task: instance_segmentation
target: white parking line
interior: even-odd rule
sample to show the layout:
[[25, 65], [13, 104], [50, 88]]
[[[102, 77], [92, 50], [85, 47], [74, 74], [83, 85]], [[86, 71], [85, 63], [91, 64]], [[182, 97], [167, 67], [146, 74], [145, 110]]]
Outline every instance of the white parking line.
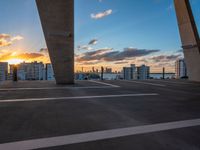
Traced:
[[120, 86], [112, 84], [107, 83], [94, 80], [90, 80], [88, 81], [92, 82], [105, 85], [117, 88], [121, 87]]
[[57, 146], [61, 146], [65, 145], [82, 143], [108, 139], [123, 137], [137, 135], [142, 134], [146, 134], [156, 132], [164, 131], [183, 128], [189, 127], [200, 126], [200, 119], [194, 119], [192, 120], [188, 120], [171, 122], [154, 124], [125, 128], [106, 130], [93, 132], [89, 132], [80, 134], [76, 134], [63, 136], [54, 137], [37, 139], [8, 143], [0, 144], [0, 150], [14, 150], [18, 149], [23, 150], [30, 150], [35, 149], [52, 147]]
[[129, 94], [113, 95], [108, 95], [92, 96], [85, 96], [69, 97], [62, 97], [46, 98], [36, 98], [20, 99], [12, 99], [4, 100], [0, 100], [0, 103], [17, 102], [22, 102], [37, 101], [46, 101], [59, 100], [63, 100], [78, 99], [86, 99], [101, 98], [108, 98], [123, 97], [135, 97], [150, 96], [157, 96], [160, 94], [154, 93], [143, 93], [141, 94]]
[[180, 81], [174, 82], [174, 80], [155, 80], [153, 81], [158, 81], [164, 83], [168, 83], [177, 84], [190, 85], [200, 85], [200, 83], [196, 82], [197, 83], [185, 82]]
[[122, 81], [129, 82], [140, 84], [151, 85], [156, 86], [165, 87], [167, 85], [161, 84], [153, 83], [142, 81], [144, 82], [132, 80], [124, 80]]
[[31, 88], [1, 88], [0, 91], [13, 91], [28, 90], [48, 90], [59, 89], [57, 90], [62, 89], [60, 90], [65, 89], [97, 89], [112, 88], [109, 86], [88, 86], [84, 87], [85, 86], [81, 87], [45, 87]]

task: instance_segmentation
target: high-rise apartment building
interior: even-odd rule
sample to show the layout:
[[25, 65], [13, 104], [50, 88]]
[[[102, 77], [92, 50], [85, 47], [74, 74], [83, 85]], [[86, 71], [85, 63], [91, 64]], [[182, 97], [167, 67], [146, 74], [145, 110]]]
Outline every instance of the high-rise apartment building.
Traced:
[[131, 80], [132, 79], [132, 75], [131, 72], [132, 74], [131, 67], [123, 67], [123, 78], [126, 80]]
[[4, 81], [7, 80], [8, 70], [8, 63], [6, 62], [0, 62], [0, 81]]
[[136, 80], [137, 78], [137, 68], [135, 64], [131, 64], [131, 79]]
[[139, 67], [137, 67], [137, 73], [138, 79], [142, 80], [149, 79], [150, 75], [150, 67], [148, 66], [143, 65]]
[[143, 65], [138, 67], [137, 68], [135, 64], [131, 64], [131, 66], [129, 67], [124, 67], [123, 70], [123, 78], [126, 80], [134, 80], [138, 79], [142, 80], [149, 79], [150, 75], [150, 67], [148, 66]]
[[54, 73], [53, 69], [52, 64], [46, 64], [46, 80], [55, 80]]
[[[37, 61], [30, 63], [26, 63], [24, 62], [18, 65], [17, 68], [17, 76], [19, 80], [43, 80], [43, 76], [44, 64], [41, 62], [35, 62]], [[12, 76], [13, 72], [13, 67], [15, 66], [11, 65], [10, 66], [10, 73]]]
[[187, 77], [187, 71], [186, 64], [184, 59], [180, 59], [176, 61], [175, 66], [175, 74], [177, 79], [184, 78], [182, 77]]
[[132, 80], [137, 79], [137, 66], [136, 68], [135, 64], [131, 64], [130, 67], [124, 67], [123, 70], [123, 76], [125, 80]]

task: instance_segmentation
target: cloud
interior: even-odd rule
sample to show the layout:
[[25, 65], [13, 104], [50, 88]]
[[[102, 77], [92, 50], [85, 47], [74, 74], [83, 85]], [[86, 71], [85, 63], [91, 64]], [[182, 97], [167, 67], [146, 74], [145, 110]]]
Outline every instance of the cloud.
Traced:
[[39, 53], [21, 53], [23, 54], [18, 54], [16, 57], [16, 58], [28, 60], [29, 59], [35, 59], [41, 57], [45, 56], [44, 55]]
[[6, 54], [1, 54], [0, 56], [0, 60], [3, 61], [10, 59], [10, 58], [12, 55], [12, 53], [4, 53]]
[[118, 62], [113, 63], [116, 64], [120, 64], [118, 65], [122, 64], [126, 64], [130, 62], [126, 61], [120, 61]]
[[48, 52], [48, 48], [42, 48], [38, 51], [40, 52], [44, 52], [47, 53]]
[[78, 62], [91, 61], [97, 60], [99, 59], [94, 57], [99, 57], [97, 56], [102, 55], [112, 50], [112, 48], [101, 48], [103, 49], [99, 49], [95, 51], [83, 53], [83, 54], [77, 56], [76, 59]]
[[77, 48], [77, 50], [92, 50], [94, 49], [90, 46], [96, 45], [98, 42], [98, 40], [97, 39], [93, 39], [89, 41], [87, 45], [81, 45], [83, 46], [79, 45]]
[[176, 55], [163, 55], [152, 57], [151, 60], [153, 60], [155, 62], [164, 62], [175, 61], [183, 56], [180, 54]]
[[0, 47], [4, 47], [12, 45], [15, 41], [18, 41], [23, 39], [23, 37], [21, 36], [15, 36], [11, 37], [13, 36], [6, 34], [0, 34]]
[[0, 47], [3, 47], [10, 46], [12, 43], [6, 40], [2, 39], [0, 39]]
[[101, 49], [91, 52], [87, 52], [80, 55], [76, 58], [77, 63], [78, 62], [93, 61], [97, 60], [101, 61], [110, 62], [121, 61], [132, 58], [144, 56], [148, 55], [152, 53], [159, 52], [159, 50], [150, 50], [142, 49], [130, 48], [126, 48], [122, 51], [111, 51], [114, 49], [110, 48], [103, 48], [105, 49]]
[[16, 37], [12, 37], [11, 40], [12, 41], [17, 41], [25, 39], [21, 36], [14, 36]]
[[175, 51], [178, 53], [183, 53], [183, 49], [181, 49], [179, 50]]
[[11, 36], [7, 34], [0, 34], [0, 39], [9, 39]]
[[87, 44], [90, 45], [95, 45], [99, 42], [98, 41], [97, 39], [93, 39]]
[[92, 62], [84, 62], [78, 65], [96, 65], [102, 62], [98, 61], [94, 61]]
[[0, 60], [2, 61], [6, 61], [12, 59], [17, 59], [15, 58], [25, 60], [27, 61], [35, 59], [37, 59], [44, 56], [43, 54], [37, 53], [20, 53], [18, 54], [14, 52], [15, 53], [5, 53], [0, 55]]
[[88, 45], [86, 45], [80, 46], [80, 44], [77, 48], [77, 50], [93, 50], [93, 48]]
[[111, 10], [113, 9], [108, 9], [110, 10], [106, 10], [106, 11], [95, 14], [91, 14], [91, 18], [94, 19], [100, 19], [105, 17], [111, 15], [113, 11]]

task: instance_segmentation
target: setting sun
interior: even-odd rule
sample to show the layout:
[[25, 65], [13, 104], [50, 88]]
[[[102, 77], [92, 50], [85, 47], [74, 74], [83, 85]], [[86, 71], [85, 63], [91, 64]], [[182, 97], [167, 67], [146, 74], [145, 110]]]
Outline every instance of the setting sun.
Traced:
[[12, 59], [8, 60], [8, 63], [11, 64], [18, 64], [23, 62], [23, 60], [21, 59]]

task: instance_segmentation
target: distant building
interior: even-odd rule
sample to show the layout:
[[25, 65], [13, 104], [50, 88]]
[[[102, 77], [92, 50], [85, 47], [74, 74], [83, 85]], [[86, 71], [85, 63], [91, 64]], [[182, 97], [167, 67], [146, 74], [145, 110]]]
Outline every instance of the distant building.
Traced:
[[84, 73], [76, 73], [75, 76], [75, 80], [85, 80], [86, 76], [86, 74]]
[[136, 78], [137, 80], [137, 68], [135, 64], [131, 64], [131, 79], [135, 80]]
[[[20, 65], [17, 65], [17, 76], [18, 80], [26, 80], [26, 75], [25, 71], [23, 67], [20, 67]], [[9, 79], [9, 80], [13, 80], [13, 72], [15, 65], [10, 65], [9, 68], [10, 68]]]
[[143, 65], [139, 67], [137, 67], [137, 78], [141, 80], [149, 79], [150, 75], [150, 67], [148, 66]]
[[[41, 62], [35, 62], [37, 61], [30, 63], [26, 63], [24, 62], [18, 65], [17, 68], [17, 74], [18, 80], [43, 80], [43, 78], [44, 64]], [[10, 65], [10, 73], [12, 77], [14, 65]]]
[[187, 71], [186, 64], [184, 60], [185, 59], [180, 59], [176, 61], [175, 66], [175, 75], [177, 79], [185, 77], [187, 77]]
[[24, 70], [25, 75], [25, 79], [28, 80], [43, 80], [43, 72], [44, 64], [41, 62], [39, 63], [35, 61], [36, 62], [28, 63], [21, 63], [18, 67], [18, 71], [23, 70]]
[[21, 68], [17, 70], [17, 74], [18, 80], [26, 80], [26, 74], [24, 69], [22, 68]]
[[8, 70], [8, 63], [6, 62], [0, 62], [0, 81], [4, 81], [7, 80]]
[[105, 73], [112, 73], [112, 68], [106, 68]]
[[43, 80], [55, 80], [54, 73], [53, 69], [52, 64], [46, 64], [46, 79]]
[[135, 64], [131, 64], [130, 67], [124, 67], [123, 70], [123, 78], [126, 80], [134, 80], [138, 79], [137, 68]]
[[[45, 66], [42, 62], [38, 62], [26, 63], [24, 62], [22, 63], [17, 66], [17, 72], [18, 80], [55, 80], [53, 68], [51, 64], [46, 64]], [[12, 81], [13, 71], [14, 65], [10, 65], [10, 75], [9, 75]]]
[[131, 80], [132, 78], [132, 73], [131, 69], [132, 71], [131, 67], [123, 67], [123, 78], [126, 80]]
[[13, 75], [14, 65], [9, 65], [9, 75], [8, 79], [11, 80], [13, 80]]

